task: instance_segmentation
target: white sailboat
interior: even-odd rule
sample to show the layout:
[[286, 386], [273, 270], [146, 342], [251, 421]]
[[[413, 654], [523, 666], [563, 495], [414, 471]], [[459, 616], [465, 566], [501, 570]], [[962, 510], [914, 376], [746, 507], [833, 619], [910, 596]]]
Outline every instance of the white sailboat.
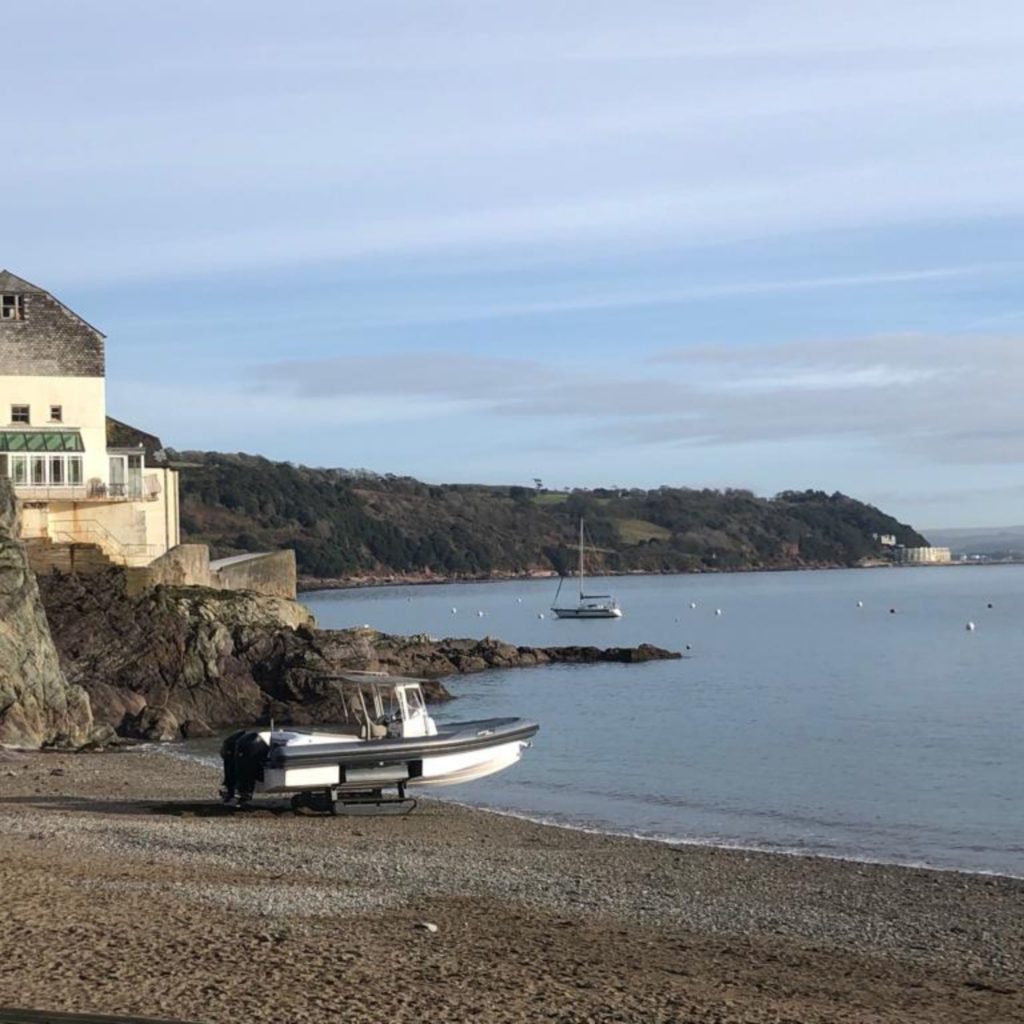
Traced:
[[578, 570], [579, 592], [578, 603], [573, 606], [559, 606], [558, 601], [564, 577], [560, 581], [551, 610], [557, 618], [568, 619], [594, 619], [617, 618], [622, 617], [622, 612], [610, 594], [586, 594], [584, 590], [584, 524], [581, 517], [580, 524], [579, 549], [579, 566]]

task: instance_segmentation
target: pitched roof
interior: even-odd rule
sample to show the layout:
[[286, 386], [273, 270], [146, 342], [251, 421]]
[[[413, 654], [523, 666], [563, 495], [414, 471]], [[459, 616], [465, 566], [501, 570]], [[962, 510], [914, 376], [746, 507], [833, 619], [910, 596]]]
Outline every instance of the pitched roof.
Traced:
[[27, 292], [40, 293], [44, 290], [28, 282], [5, 269], [0, 269], [0, 292], [16, 292], [23, 293]]
[[140, 448], [144, 450], [146, 457], [146, 464], [150, 466], [158, 465], [166, 461], [166, 456], [159, 438], [107, 415], [106, 420], [106, 437], [108, 449], [131, 449]]
[[46, 290], [33, 284], [5, 269], [0, 269], [0, 292], [40, 294], [47, 295], [71, 316], [101, 338], [106, 338], [104, 334]]

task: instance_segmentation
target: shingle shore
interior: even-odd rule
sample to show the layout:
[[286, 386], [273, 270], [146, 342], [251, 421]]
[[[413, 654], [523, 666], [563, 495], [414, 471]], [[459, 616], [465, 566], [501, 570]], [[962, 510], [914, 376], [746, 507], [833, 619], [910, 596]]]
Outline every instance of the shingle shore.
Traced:
[[[0, 764], [0, 1005], [233, 1020], [327, 1020], [344, 1005], [344, 1020], [528, 1021], [537, 1019], [670, 1021], [679, 1020], [1024, 1020], [1024, 880], [654, 843], [564, 830], [428, 800], [407, 818], [334, 818], [293, 815], [278, 801], [255, 813], [222, 815], [215, 808], [216, 775], [207, 767], [156, 753], [134, 752], [104, 755], [33, 755]], [[415, 928], [423, 920], [439, 925], [436, 935]]]

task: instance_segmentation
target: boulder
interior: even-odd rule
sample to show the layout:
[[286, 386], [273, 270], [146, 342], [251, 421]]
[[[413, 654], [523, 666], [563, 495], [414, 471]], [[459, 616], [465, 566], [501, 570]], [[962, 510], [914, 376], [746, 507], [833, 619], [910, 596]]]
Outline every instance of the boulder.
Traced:
[[89, 740], [93, 724], [89, 698], [84, 689], [67, 681], [54, 644], [35, 578], [19, 538], [17, 506], [8, 481], [0, 479], [0, 744], [34, 748], [46, 745], [81, 745]]
[[180, 738], [179, 723], [174, 714], [167, 708], [145, 706], [137, 715], [126, 715], [120, 725], [119, 731], [121, 735], [154, 742], [166, 742]]

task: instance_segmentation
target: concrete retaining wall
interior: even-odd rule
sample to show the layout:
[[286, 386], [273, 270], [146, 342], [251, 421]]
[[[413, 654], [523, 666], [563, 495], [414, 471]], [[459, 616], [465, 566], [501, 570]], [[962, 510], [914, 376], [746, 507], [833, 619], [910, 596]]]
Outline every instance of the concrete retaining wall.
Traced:
[[294, 551], [289, 550], [257, 554], [238, 559], [228, 559], [210, 563], [210, 573], [214, 581], [213, 585], [223, 589], [252, 591], [270, 596], [296, 599], [297, 571]]
[[199, 544], [180, 544], [146, 566], [127, 570], [129, 594], [133, 595], [156, 585], [188, 586], [202, 586], [226, 590], [243, 590], [291, 600], [296, 598], [297, 573], [294, 552], [290, 550], [241, 556], [210, 562], [208, 546]]

